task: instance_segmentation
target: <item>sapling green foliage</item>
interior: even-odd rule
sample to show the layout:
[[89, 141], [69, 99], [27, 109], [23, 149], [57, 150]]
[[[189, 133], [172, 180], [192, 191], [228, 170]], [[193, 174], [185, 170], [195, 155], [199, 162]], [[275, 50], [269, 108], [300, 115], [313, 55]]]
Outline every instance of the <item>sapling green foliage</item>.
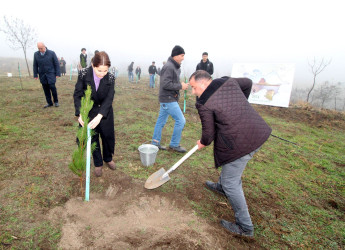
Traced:
[[[81, 186], [83, 179], [83, 174], [86, 169], [86, 150], [88, 137], [87, 136], [87, 124], [89, 123], [89, 119], [88, 115], [93, 106], [93, 102], [91, 99], [91, 88], [92, 87], [88, 86], [84, 96], [82, 97], [81, 101], [80, 114], [84, 123], [84, 127], [79, 127], [77, 133], [78, 143], [78, 147], [73, 153], [72, 157], [72, 161], [69, 166], [69, 167], [73, 173], [79, 176], [81, 181]], [[96, 146], [94, 142], [91, 146], [91, 152], [93, 152]], [[91, 137], [93, 133], [93, 130], [91, 130]]]

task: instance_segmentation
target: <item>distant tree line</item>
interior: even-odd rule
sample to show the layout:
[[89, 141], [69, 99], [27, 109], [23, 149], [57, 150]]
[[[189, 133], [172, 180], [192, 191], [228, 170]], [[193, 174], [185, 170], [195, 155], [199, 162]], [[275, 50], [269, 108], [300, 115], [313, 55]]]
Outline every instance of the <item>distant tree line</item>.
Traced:
[[[326, 81], [314, 88], [314, 89], [310, 94], [308, 103], [316, 107], [323, 109], [331, 109], [339, 111], [345, 111], [345, 83], [337, 82], [339, 83], [331, 83]], [[311, 89], [305, 88], [293, 88], [291, 95], [291, 103], [303, 102]]]
[[309, 60], [308, 64], [311, 72], [313, 76], [313, 81], [311, 89], [305, 88], [296, 88], [292, 91], [291, 98], [291, 102], [300, 102], [306, 98], [306, 102], [314, 106], [322, 109], [326, 108], [329, 109], [333, 109], [337, 111], [345, 111], [345, 83], [337, 82], [339, 83], [331, 83], [326, 81], [316, 87], [316, 79], [319, 74], [324, 71], [327, 66], [331, 63], [331, 59], [326, 61], [323, 57], [319, 62], [315, 57], [311, 62]]

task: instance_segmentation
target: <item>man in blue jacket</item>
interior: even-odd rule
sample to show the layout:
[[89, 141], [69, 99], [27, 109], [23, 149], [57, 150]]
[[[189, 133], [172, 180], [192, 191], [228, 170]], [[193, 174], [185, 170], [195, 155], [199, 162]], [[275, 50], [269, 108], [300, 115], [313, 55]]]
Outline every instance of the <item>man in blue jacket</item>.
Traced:
[[52, 103], [51, 94], [53, 97], [55, 107], [59, 107], [57, 91], [55, 85], [57, 77], [60, 77], [60, 68], [58, 60], [55, 52], [47, 49], [43, 42], [37, 42], [38, 51], [34, 55], [33, 69], [34, 73], [34, 78], [38, 80], [38, 75], [39, 76], [45, 95], [47, 103], [43, 108], [47, 108], [53, 106], [53, 101]]

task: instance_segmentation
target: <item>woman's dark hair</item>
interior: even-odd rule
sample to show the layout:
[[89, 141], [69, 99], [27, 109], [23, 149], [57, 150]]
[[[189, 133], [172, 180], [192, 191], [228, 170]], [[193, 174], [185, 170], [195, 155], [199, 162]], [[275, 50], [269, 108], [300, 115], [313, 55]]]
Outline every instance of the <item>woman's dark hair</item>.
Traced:
[[98, 67], [101, 66], [101, 65], [110, 67], [111, 65], [111, 63], [108, 55], [105, 51], [101, 51], [101, 52], [96, 53], [94, 57], [92, 59], [92, 63], [94, 67]]

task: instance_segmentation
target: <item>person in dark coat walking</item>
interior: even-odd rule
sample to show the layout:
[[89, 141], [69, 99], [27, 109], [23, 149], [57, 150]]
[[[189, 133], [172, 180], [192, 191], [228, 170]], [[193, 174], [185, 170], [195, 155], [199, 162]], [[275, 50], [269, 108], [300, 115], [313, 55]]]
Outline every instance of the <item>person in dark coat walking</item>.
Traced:
[[210, 74], [212, 77], [212, 75], [214, 72], [213, 63], [209, 61], [208, 57], [208, 53], [206, 52], [205, 51], [202, 55], [202, 60], [197, 65], [196, 70], [204, 70]]
[[158, 73], [157, 69], [155, 65], [155, 62], [153, 61], [148, 70], [150, 77], [150, 81], [149, 86], [150, 88], [154, 88], [155, 86], [155, 74]]
[[37, 42], [38, 51], [34, 53], [34, 60], [33, 64], [34, 78], [37, 79], [39, 77], [44, 91], [47, 103], [43, 108], [47, 108], [53, 106], [53, 101], [52, 103], [51, 94], [53, 97], [55, 107], [59, 107], [57, 90], [55, 85], [57, 77], [60, 77], [60, 67], [57, 56], [56, 56], [55, 52], [47, 49], [43, 42]]
[[66, 62], [62, 56], [59, 62], [60, 66], [60, 71], [62, 76], [64, 76], [66, 73]]
[[[81, 98], [83, 97], [88, 85], [90, 85], [92, 90], [91, 98], [94, 102], [93, 106], [89, 113], [90, 121], [88, 125], [95, 132], [91, 139], [91, 143], [96, 142], [96, 148], [93, 153], [93, 157], [95, 169], [94, 173], [98, 177], [102, 176], [102, 172], [103, 160], [110, 169], [115, 170], [116, 166], [112, 158], [114, 153], [115, 145], [114, 118], [112, 105], [115, 92], [114, 88], [115, 86], [115, 78], [113, 74], [108, 71], [111, 65], [108, 54], [102, 51], [94, 55], [92, 66], [91, 66], [80, 71], [77, 82], [75, 86], [74, 97], [75, 113], [81, 126], [85, 125], [80, 115]], [[99, 139], [99, 135], [102, 139], [103, 157], [102, 156]]]
[[133, 82], [133, 73], [134, 65], [133, 67], [134, 63], [135, 62], [131, 62], [131, 63], [128, 67], [128, 74], [129, 82]]
[[247, 78], [236, 78], [224, 77], [213, 80], [210, 74], [203, 70], [200, 70], [193, 73], [189, 80], [193, 94], [199, 97], [196, 105], [202, 124], [202, 132], [201, 139], [197, 141], [199, 150], [208, 145], [214, 140], [214, 159], [216, 168], [223, 166], [217, 183], [206, 181], [206, 187], [215, 192], [227, 197], [235, 214], [235, 222], [229, 222], [225, 220], [221, 220], [222, 226], [232, 233], [245, 236], [253, 237], [254, 233], [254, 229], [243, 192], [241, 178], [244, 170], [248, 162], [270, 136], [272, 130], [250, 104], [247, 100], [250, 94], [252, 86], [252, 81]]

